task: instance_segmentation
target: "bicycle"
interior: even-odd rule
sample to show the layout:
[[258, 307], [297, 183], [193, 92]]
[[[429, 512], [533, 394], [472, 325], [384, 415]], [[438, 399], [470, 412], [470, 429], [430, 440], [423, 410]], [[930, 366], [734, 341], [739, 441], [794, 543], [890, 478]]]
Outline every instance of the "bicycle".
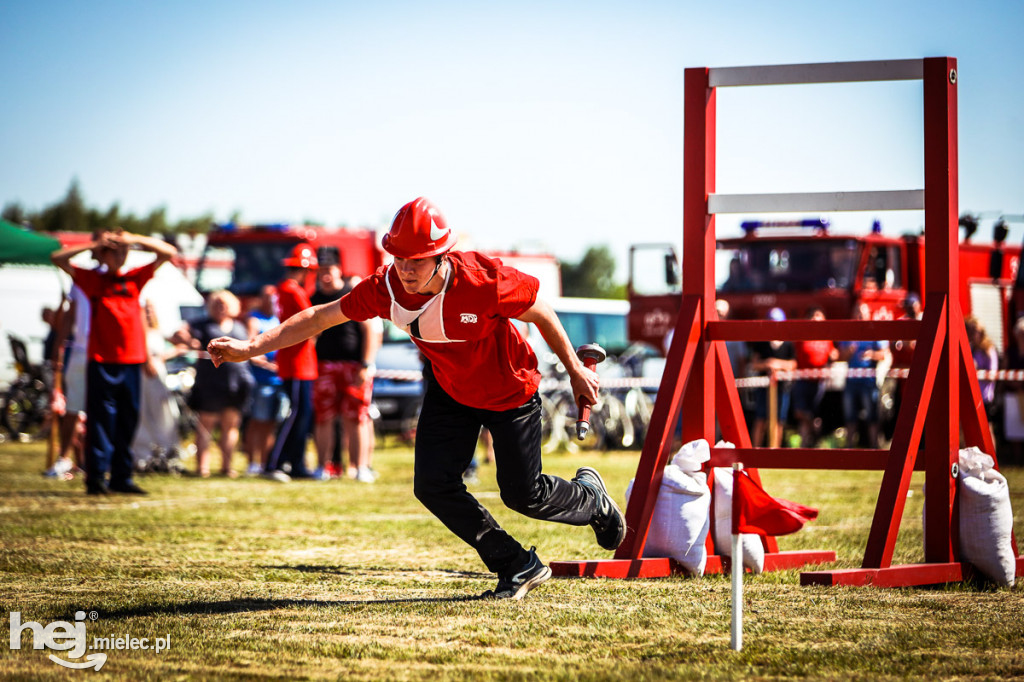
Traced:
[[27, 442], [39, 439], [45, 435], [50, 413], [49, 405], [52, 382], [51, 371], [44, 365], [36, 365], [29, 362], [25, 341], [8, 332], [8, 337], [18, 374], [16, 378], [0, 398], [0, 423], [12, 439]]

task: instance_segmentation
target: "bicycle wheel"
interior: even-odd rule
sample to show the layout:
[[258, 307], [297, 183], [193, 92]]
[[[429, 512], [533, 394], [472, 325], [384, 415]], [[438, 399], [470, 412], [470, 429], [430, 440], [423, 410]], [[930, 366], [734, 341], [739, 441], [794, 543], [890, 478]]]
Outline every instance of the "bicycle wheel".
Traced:
[[633, 423], [634, 437], [634, 444], [642, 446], [646, 436], [653, 410], [653, 398], [639, 387], [629, 389], [624, 399], [626, 413]]
[[595, 435], [601, 436], [597, 446], [603, 450], [627, 448], [631, 446], [635, 437], [631, 421], [627, 418], [625, 406], [619, 398], [610, 393], [602, 393], [600, 407], [596, 409], [592, 418], [592, 426], [596, 423]]
[[553, 400], [546, 395], [541, 394], [542, 422], [542, 453], [549, 454], [558, 450], [565, 438], [564, 415]]
[[4, 427], [13, 439], [24, 442], [34, 440], [42, 436], [42, 429], [45, 419], [45, 395], [41, 395], [39, 391], [30, 386], [20, 385], [13, 385], [4, 395], [0, 404], [0, 418]]

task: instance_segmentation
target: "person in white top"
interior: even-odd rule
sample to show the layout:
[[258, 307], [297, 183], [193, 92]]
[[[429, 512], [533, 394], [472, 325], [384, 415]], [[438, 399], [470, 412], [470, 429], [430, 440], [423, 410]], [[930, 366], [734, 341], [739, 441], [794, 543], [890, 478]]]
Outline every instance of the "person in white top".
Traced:
[[65, 412], [61, 419], [59, 435], [60, 439], [59, 454], [53, 471], [71, 479], [75, 469], [84, 470], [84, 439], [87, 350], [91, 312], [89, 299], [77, 285], [72, 285], [65, 302], [67, 308], [62, 318], [63, 327], [60, 331], [60, 338], [64, 344], [62, 386], [65, 403]]

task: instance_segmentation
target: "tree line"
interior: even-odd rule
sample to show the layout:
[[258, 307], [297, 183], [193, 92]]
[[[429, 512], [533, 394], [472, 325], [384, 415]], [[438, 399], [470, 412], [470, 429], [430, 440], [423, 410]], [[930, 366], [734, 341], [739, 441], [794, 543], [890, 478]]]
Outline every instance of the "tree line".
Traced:
[[[0, 216], [8, 222], [29, 227], [36, 231], [49, 232], [77, 231], [88, 232], [105, 229], [122, 228], [130, 232], [149, 235], [192, 234], [207, 233], [215, 222], [211, 214], [174, 221], [168, 221], [165, 207], [158, 207], [144, 217], [122, 212], [117, 202], [105, 210], [87, 206], [77, 180], [73, 180], [64, 197], [36, 212], [27, 211], [16, 201], [5, 205]], [[575, 263], [566, 261], [561, 262], [562, 291], [564, 296], [575, 297], [626, 298], [626, 286], [614, 280], [616, 262], [607, 245], [589, 247], [580, 261]], [[240, 216], [236, 214], [228, 222], [240, 222]], [[316, 225], [321, 223], [310, 220], [304, 224]]]
[[42, 232], [91, 232], [96, 230], [120, 228], [133, 233], [149, 235], [163, 235], [185, 233], [207, 233], [213, 224], [213, 216], [209, 214], [175, 221], [168, 221], [165, 207], [159, 207], [143, 216], [123, 212], [116, 202], [106, 210], [86, 206], [78, 181], [74, 180], [63, 198], [37, 211], [28, 211], [18, 202], [7, 203], [0, 214], [4, 220]]

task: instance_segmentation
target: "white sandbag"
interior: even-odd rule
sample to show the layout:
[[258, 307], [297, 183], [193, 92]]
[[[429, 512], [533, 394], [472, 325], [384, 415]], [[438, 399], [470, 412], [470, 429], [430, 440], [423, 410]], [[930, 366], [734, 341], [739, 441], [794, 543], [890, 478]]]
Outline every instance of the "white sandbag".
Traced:
[[[716, 550], [720, 555], [732, 557], [732, 509], [733, 469], [725, 467], [718, 467], [713, 469], [714, 479], [715, 524], [713, 537]], [[764, 547], [758, 534], [741, 534], [741, 545], [743, 553], [743, 566], [755, 574], [763, 572], [765, 557]], [[717, 447], [724, 447], [721, 443]]]
[[1015, 582], [1016, 559], [1013, 552], [1012, 541], [1013, 518], [1008, 487], [1005, 477], [994, 468], [993, 458], [974, 447], [959, 450], [959, 522], [961, 557], [989, 579], [1002, 586], [1013, 586]]
[[[685, 444], [665, 468], [652, 516], [649, 530], [643, 553], [643, 557], [669, 557], [679, 562], [688, 573], [699, 576], [704, 574], [707, 557], [705, 544], [710, 524], [710, 491], [706, 482], [706, 474], [700, 471], [700, 464], [710, 458], [709, 446], [705, 440]], [[626, 493], [627, 504], [632, 492], [634, 480], [630, 480]]]
[[710, 448], [708, 442], [704, 439], [697, 439], [683, 445], [673, 457], [671, 464], [674, 465], [684, 472], [693, 473], [701, 471], [703, 464], [710, 460]]

